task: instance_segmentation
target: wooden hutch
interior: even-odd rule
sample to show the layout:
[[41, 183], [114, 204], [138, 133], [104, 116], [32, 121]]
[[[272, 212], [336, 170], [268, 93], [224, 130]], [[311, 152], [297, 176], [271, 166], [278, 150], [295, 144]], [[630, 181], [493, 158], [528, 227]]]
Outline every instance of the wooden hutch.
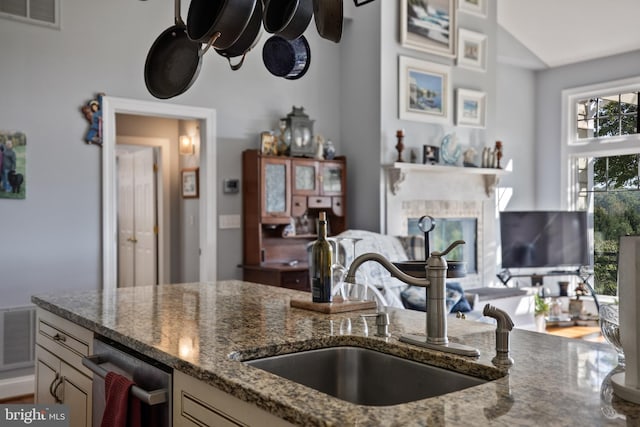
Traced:
[[308, 158], [264, 155], [258, 150], [245, 150], [243, 156], [243, 280], [283, 287], [309, 291], [307, 245], [316, 239], [317, 218], [320, 211], [327, 212], [329, 236], [338, 234], [346, 229], [346, 158], [340, 157], [330, 160], [319, 160]]

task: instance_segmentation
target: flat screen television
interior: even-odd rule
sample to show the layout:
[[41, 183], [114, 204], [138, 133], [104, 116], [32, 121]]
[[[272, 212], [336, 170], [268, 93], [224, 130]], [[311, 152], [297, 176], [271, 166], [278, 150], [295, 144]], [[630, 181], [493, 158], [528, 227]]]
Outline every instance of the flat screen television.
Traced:
[[500, 220], [502, 263], [502, 268], [523, 268], [581, 266], [589, 264], [589, 255], [587, 213], [582, 211], [506, 211], [500, 213]]

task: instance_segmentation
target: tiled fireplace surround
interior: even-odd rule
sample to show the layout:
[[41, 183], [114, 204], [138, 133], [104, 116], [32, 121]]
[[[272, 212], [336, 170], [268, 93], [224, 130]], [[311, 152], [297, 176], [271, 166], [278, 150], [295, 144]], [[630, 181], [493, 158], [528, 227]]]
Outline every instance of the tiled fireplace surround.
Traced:
[[[497, 210], [493, 176], [482, 175], [479, 170], [468, 170], [462, 167], [431, 167], [427, 165], [420, 165], [398, 168], [397, 165], [385, 169], [386, 181], [383, 225], [385, 233], [391, 235], [406, 235], [408, 219], [429, 215], [435, 218], [477, 218], [477, 274], [470, 274], [460, 280], [465, 288], [495, 286], [498, 282], [496, 278], [497, 250]], [[446, 248], [431, 248], [431, 250], [443, 250]]]

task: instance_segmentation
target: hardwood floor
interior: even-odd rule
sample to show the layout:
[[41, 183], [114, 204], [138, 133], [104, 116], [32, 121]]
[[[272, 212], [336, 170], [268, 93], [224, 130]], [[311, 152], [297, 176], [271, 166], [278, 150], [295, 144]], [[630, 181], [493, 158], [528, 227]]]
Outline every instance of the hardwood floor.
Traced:
[[0, 404], [21, 404], [26, 403], [24, 404], [34, 403], [34, 398], [33, 394], [29, 394], [29, 395], [14, 397], [8, 399], [2, 400], [0, 400]]

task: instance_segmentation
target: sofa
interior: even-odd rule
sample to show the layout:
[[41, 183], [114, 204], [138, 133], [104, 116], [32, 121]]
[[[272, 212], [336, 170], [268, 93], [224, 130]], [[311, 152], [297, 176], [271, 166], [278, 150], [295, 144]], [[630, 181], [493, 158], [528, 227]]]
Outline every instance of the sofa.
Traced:
[[[451, 317], [463, 314], [468, 319], [484, 321], [492, 323], [495, 321], [482, 315], [483, 306], [488, 303], [506, 311], [512, 318], [516, 326], [531, 329], [535, 328], [534, 313], [534, 289], [507, 288], [501, 285], [497, 287], [480, 287], [466, 288], [454, 279], [447, 279], [447, 306]], [[391, 261], [425, 260], [423, 236], [392, 236], [364, 230], [356, 230], [350, 229], [334, 237], [338, 255], [338, 261], [343, 265], [348, 266], [354, 258], [364, 253], [371, 252], [379, 253]], [[408, 285], [392, 276], [376, 262], [366, 262], [357, 270], [356, 279], [357, 283], [365, 283], [378, 290], [375, 294], [379, 304], [399, 308], [425, 311], [427, 289]], [[352, 239], [357, 239], [355, 246]]]

